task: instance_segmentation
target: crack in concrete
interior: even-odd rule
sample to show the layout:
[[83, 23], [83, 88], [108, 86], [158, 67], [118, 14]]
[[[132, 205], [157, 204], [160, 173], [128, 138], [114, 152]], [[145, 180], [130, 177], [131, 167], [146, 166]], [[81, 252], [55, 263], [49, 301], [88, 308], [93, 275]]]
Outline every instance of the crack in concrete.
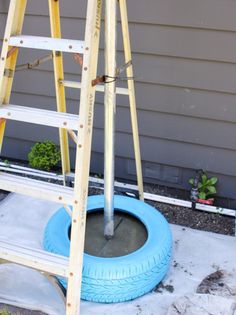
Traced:
[[[100, 257], [103, 253], [103, 252], [106, 248], [106, 247], [108, 244], [112, 239], [107, 240], [105, 239], [104, 239], [104, 244], [98, 254]], [[115, 221], [114, 232], [116, 232], [116, 231], [120, 225], [123, 221], [123, 220], [122, 216], [116, 223]]]

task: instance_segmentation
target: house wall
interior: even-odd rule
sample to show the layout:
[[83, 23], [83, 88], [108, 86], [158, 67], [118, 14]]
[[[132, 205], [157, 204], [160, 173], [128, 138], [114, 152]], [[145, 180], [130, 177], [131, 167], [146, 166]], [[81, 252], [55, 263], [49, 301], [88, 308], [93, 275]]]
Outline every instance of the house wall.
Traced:
[[[188, 188], [188, 178], [194, 174], [193, 170], [201, 168], [219, 177], [219, 195], [235, 198], [236, 154], [236, 19], [236, 2], [231, 0], [151, 0], [147, 1], [135, 0], [127, 0], [136, 80], [138, 114], [144, 177], [145, 181], [181, 188]], [[50, 62], [34, 70], [16, 72], [11, 103], [48, 109], [56, 109], [55, 105], [52, 66]], [[13, 122], [8, 122], [3, 150], [3, 156], [27, 159], [27, 153], [35, 141], [50, 139], [58, 142], [58, 133], [56, 129]], [[127, 96], [119, 96], [117, 100], [116, 165], [116, 176], [122, 178], [135, 179], [135, 171], [128, 103]], [[71, 0], [61, 2], [63, 38], [82, 39], [84, 33], [85, 1]], [[23, 33], [37, 35], [50, 36], [47, 1], [29, 0]], [[96, 97], [93, 149], [91, 171], [103, 173], [103, 98], [101, 93]], [[80, 75], [80, 69], [71, 56], [65, 55], [66, 78], [76, 80]], [[68, 111], [77, 113], [79, 105], [79, 91], [67, 89]], [[47, 52], [21, 49], [19, 63], [25, 63], [47, 54]], [[0, 5], [0, 39], [3, 35], [9, 0], [1, 0]], [[122, 43], [119, 29], [118, 50], [119, 65], [123, 65], [122, 52]], [[101, 42], [101, 60], [98, 72], [103, 73], [103, 46]], [[71, 143], [71, 155], [73, 160], [75, 155], [73, 143]]]

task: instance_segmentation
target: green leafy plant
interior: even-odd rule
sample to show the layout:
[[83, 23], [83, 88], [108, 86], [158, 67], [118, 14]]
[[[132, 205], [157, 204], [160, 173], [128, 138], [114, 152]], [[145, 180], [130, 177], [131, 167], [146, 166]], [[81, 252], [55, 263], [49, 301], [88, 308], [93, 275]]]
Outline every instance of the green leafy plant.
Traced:
[[8, 311], [9, 310], [5, 308], [0, 310], [0, 315], [17, 315], [18, 314], [19, 315], [19, 313], [15, 314], [14, 312], [14, 314]]
[[31, 150], [28, 155], [29, 163], [30, 166], [43, 170], [48, 171], [50, 170], [57, 165], [60, 161], [60, 152], [57, 148], [54, 142], [50, 141], [43, 141], [45, 142], [36, 143], [31, 149]]
[[[206, 173], [202, 173], [200, 177], [200, 179], [197, 186], [198, 190], [198, 198], [201, 199], [206, 200], [211, 198], [212, 196], [213, 195], [217, 193], [216, 187], [215, 186], [218, 180], [217, 177], [213, 177], [209, 178], [208, 177]], [[193, 187], [194, 185], [194, 180], [192, 177], [190, 180], [189, 178], [189, 182]]]
[[9, 166], [10, 164], [9, 160], [6, 159], [3, 161], [6, 166]]

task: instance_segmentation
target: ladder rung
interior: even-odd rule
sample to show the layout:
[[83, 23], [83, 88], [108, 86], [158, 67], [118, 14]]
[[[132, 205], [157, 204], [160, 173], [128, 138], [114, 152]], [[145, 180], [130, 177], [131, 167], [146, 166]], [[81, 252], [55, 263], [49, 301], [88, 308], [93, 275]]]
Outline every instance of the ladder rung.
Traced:
[[11, 243], [4, 240], [0, 240], [0, 258], [4, 260], [12, 262], [45, 272], [50, 274], [64, 277], [68, 277], [68, 267], [69, 265], [68, 258], [61, 256], [49, 253], [45, 251], [31, 248], [14, 243]]
[[39, 49], [57, 51], [76, 53], [83, 53], [84, 51], [84, 41], [67, 39], [54, 38], [46, 37], [35, 36], [23, 35], [20, 35], [16, 36], [12, 36], [9, 41], [9, 45], [17, 47], [22, 47], [26, 48]]
[[[79, 82], [65, 80], [61, 80], [60, 83], [64, 85], [66, 87], [74, 88], [79, 89], [81, 89], [81, 83]], [[116, 94], [125, 95], [129, 95], [129, 90], [126, 88], [116, 87]], [[104, 85], [97, 85], [96, 87], [96, 91], [100, 92], [104, 92]]]
[[3, 105], [0, 108], [0, 117], [2, 118], [19, 121], [37, 124], [49, 126], [74, 130], [78, 130], [79, 120], [79, 116], [74, 114], [64, 113], [53, 111], [27, 107], [17, 105], [9, 104]]
[[13, 175], [6, 173], [0, 172], [0, 189], [34, 197], [44, 199], [69, 205], [73, 204], [73, 199], [74, 193], [72, 188], [50, 183], [24, 177]]

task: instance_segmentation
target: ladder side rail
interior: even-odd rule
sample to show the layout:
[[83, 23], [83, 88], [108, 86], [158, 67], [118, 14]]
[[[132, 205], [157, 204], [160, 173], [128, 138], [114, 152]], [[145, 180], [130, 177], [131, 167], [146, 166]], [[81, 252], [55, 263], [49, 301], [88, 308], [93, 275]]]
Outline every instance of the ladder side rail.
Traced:
[[80, 302], [83, 258], [84, 250], [84, 245], [86, 218], [87, 198], [90, 161], [94, 110], [95, 87], [92, 87], [92, 80], [96, 79], [98, 56], [100, 31], [101, 23], [101, 16], [102, 0], [88, 0], [85, 36], [85, 49], [82, 74], [82, 85], [80, 101], [79, 124], [78, 140], [76, 158], [75, 180], [74, 193], [75, 198], [73, 206], [71, 238], [70, 253], [69, 274], [67, 296], [67, 315], [80, 315]]
[[[54, 71], [55, 85], [57, 108], [58, 112], [66, 112], [66, 105], [65, 90], [64, 86], [59, 82], [64, 79], [63, 59], [62, 52], [53, 51], [53, 61]], [[48, 0], [49, 6], [50, 23], [51, 29], [51, 34], [53, 38], [61, 38], [60, 14], [59, 1], [52, 0]], [[70, 162], [69, 149], [68, 134], [66, 129], [60, 127], [59, 132], [60, 144], [61, 154], [62, 172], [65, 178], [65, 174], [70, 172]], [[64, 183], [65, 185], [65, 180]]]
[[[9, 10], [5, 31], [0, 62], [0, 105], [9, 103], [12, 88], [13, 80], [16, 64], [18, 53], [18, 48], [8, 57], [8, 51], [13, 47], [9, 47], [9, 40], [12, 35], [19, 35], [22, 30], [27, 0], [20, 0], [22, 1], [15, 0], [11, 0]], [[5, 129], [6, 121], [2, 120], [0, 123], [0, 150], [1, 152]]]
[[[142, 168], [141, 161], [140, 147], [138, 127], [137, 111], [136, 104], [135, 89], [133, 77], [134, 76], [133, 72], [133, 68], [132, 63], [126, 70], [126, 74], [129, 79], [128, 80], [129, 99], [130, 105], [131, 122], [132, 128], [133, 140], [134, 146], [135, 162], [136, 166], [137, 180], [139, 192], [139, 196], [140, 200], [144, 200]], [[130, 38], [128, 22], [128, 18], [126, 0], [119, 0], [121, 20], [122, 31], [124, 51], [125, 59], [125, 63], [132, 61], [131, 47], [130, 42]]]

